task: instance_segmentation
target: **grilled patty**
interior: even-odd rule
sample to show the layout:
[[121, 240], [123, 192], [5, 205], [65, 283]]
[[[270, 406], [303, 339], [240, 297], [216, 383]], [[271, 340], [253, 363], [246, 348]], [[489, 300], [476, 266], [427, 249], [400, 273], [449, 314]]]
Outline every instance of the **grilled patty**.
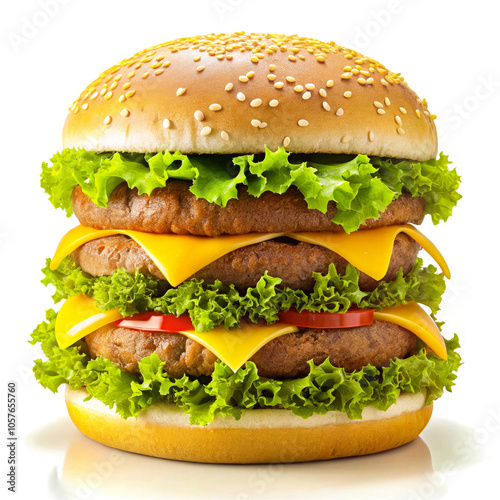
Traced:
[[[327, 357], [334, 366], [341, 367], [350, 372], [361, 368], [366, 365], [381, 366], [387, 365], [391, 358], [403, 358], [414, 349], [416, 342], [416, 335], [395, 324], [379, 321], [375, 321], [372, 325], [352, 328], [336, 329], [314, 329], [302, 328], [296, 333], [285, 334], [272, 340], [258, 351], [251, 359], [256, 365], [260, 376], [271, 378], [294, 378], [304, 376], [309, 372], [308, 360], [313, 360], [315, 364], [321, 364]], [[102, 356], [109, 359], [129, 372], [139, 372], [138, 363], [142, 358], [151, 355], [154, 351], [165, 364], [164, 368], [172, 377], [179, 378], [186, 374], [193, 376], [209, 375], [213, 372], [216, 356], [200, 344], [179, 333], [152, 333], [128, 329], [108, 324], [85, 337], [91, 357]]]

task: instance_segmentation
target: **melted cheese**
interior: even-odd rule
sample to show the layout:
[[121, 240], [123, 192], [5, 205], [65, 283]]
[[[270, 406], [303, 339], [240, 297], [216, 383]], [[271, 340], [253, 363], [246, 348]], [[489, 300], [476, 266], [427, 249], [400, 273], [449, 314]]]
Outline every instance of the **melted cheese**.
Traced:
[[66, 300], [57, 315], [55, 325], [55, 334], [57, 342], [60, 348], [65, 349], [85, 336], [106, 325], [123, 318], [118, 309], [102, 312], [95, 304], [94, 299], [86, 295], [77, 295]]
[[[178, 332], [201, 344], [223, 361], [235, 372], [260, 349], [273, 339], [282, 335], [299, 331], [297, 327], [280, 323], [276, 323], [272, 325], [257, 325], [249, 323], [243, 323], [241, 329], [226, 330], [223, 326], [219, 326], [208, 332], [199, 333], [192, 330]], [[85, 295], [80, 295], [68, 299], [61, 308], [56, 319], [56, 338], [60, 348], [65, 348], [75, 343], [86, 335], [99, 328], [122, 318], [117, 309], [102, 313], [96, 306], [93, 298]], [[447, 359], [444, 341], [436, 325], [423, 309], [417, 304], [413, 302], [406, 305], [387, 308], [379, 312], [374, 312], [374, 320], [391, 322], [399, 325], [411, 331], [420, 338], [441, 358]]]
[[442, 336], [436, 324], [418, 303], [414, 302], [407, 303], [409, 304], [386, 308], [381, 311], [374, 311], [374, 320], [385, 321], [396, 324], [412, 332], [418, 337], [433, 351], [441, 358], [447, 360], [447, 354], [445, 344]]
[[257, 233], [212, 237], [185, 235], [148, 233], [130, 230], [99, 230], [79, 225], [69, 231], [60, 241], [51, 263], [51, 269], [56, 269], [64, 257], [86, 242], [103, 237], [119, 234], [128, 236], [135, 240], [151, 258], [171, 285], [177, 286], [201, 269], [234, 250], [281, 236], [285, 236], [301, 241], [325, 247], [340, 255], [358, 269], [376, 280], [382, 279], [386, 273], [390, 263], [395, 237], [401, 232], [406, 233], [421, 245], [438, 263], [446, 276], [450, 277], [449, 269], [443, 257], [434, 244], [412, 225], [407, 224], [359, 231], [348, 234], [341, 232], [283, 233]]

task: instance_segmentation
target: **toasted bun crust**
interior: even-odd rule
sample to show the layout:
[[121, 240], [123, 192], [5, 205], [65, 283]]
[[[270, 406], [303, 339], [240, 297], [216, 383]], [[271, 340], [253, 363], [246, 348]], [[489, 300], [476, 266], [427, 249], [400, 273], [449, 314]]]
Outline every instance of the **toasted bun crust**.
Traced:
[[231, 418], [217, 418], [206, 427], [189, 425], [188, 417], [173, 404], [155, 404], [136, 418], [123, 419], [97, 400], [83, 401], [87, 394], [85, 390], [72, 391], [68, 388], [66, 392], [66, 403], [71, 419], [83, 434], [103, 444], [126, 451], [164, 458], [186, 461], [210, 463], [246, 463], [301, 462], [370, 454], [394, 448], [407, 443], [417, 437], [427, 424], [432, 413], [432, 405], [424, 406], [425, 395], [421, 393], [415, 395], [405, 394], [400, 396], [397, 403], [384, 412], [368, 407], [363, 412], [363, 419], [351, 421], [341, 412], [329, 412], [325, 415], [315, 415], [307, 419], [295, 416], [290, 411], [279, 409], [245, 410], [239, 422]]
[[297, 36], [234, 33], [183, 38], [146, 49], [105, 71], [85, 89], [71, 107], [63, 132], [64, 147], [82, 147], [94, 151], [156, 152], [165, 150], [191, 153], [255, 153], [264, 151], [264, 145], [273, 150], [284, 145], [289, 151], [304, 153], [320, 152], [377, 155], [422, 161], [435, 157], [437, 152], [437, 136], [432, 117], [423, 101], [408, 86], [400, 75], [387, 70], [383, 65], [354, 51], [337, 45]]

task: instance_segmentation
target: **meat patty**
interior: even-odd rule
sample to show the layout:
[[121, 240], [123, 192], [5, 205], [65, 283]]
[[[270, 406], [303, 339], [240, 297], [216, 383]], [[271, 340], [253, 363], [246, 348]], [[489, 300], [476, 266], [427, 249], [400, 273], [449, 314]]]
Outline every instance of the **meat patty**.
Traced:
[[[307, 291], [312, 291], [315, 281], [312, 276], [312, 272], [327, 273], [329, 265], [333, 263], [339, 273], [344, 273], [348, 262], [337, 254], [323, 247], [293, 240], [284, 240], [279, 239], [259, 243], [235, 250], [213, 262], [196, 273], [193, 277], [212, 284], [217, 279], [225, 283], [233, 283], [238, 290], [254, 286], [267, 269], [269, 276], [282, 278], [282, 286]], [[91, 241], [83, 245], [72, 253], [75, 262], [86, 272], [94, 276], [110, 275], [117, 269], [122, 268], [129, 272], [137, 271], [161, 279], [165, 279], [156, 265], [138, 243], [125, 235], [115, 235]], [[401, 233], [396, 237], [389, 268], [383, 280], [390, 281], [394, 279], [398, 270], [402, 268], [405, 275], [412, 269], [421, 246], [406, 234]], [[379, 282], [361, 272], [360, 277], [360, 289], [367, 291], [375, 289]]]
[[[303, 196], [295, 187], [290, 188], [283, 194], [265, 192], [258, 198], [249, 195], [244, 188], [238, 190], [238, 199], [231, 199], [225, 207], [195, 197], [189, 190], [190, 182], [179, 180], [169, 180], [164, 188], [154, 189], [150, 196], [138, 194], [137, 189], [131, 189], [124, 183], [120, 184], [111, 194], [106, 208], [98, 207], [82, 191], [79, 185], [73, 190], [72, 203], [74, 212], [81, 224], [98, 229], [126, 229], [157, 233], [191, 234], [195, 235], [214, 236], [225, 234], [245, 234], [253, 232], [293, 232], [316, 231], [339, 231], [343, 228], [331, 221], [337, 211], [335, 203], [330, 201], [326, 214], [308, 208]], [[391, 203], [377, 220], [369, 219], [360, 227], [364, 229], [407, 223], [421, 224], [425, 214], [425, 203], [423, 198], [402, 195]]]
[[[359, 369], [368, 364], [375, 366], [386, 366], [392, 358], [402, 358], [412, 351], [416, 344], [416, 335], [399, 326], [388, 322], [375, 321], [372, 325], [345, 329], [313, 329], [301, 328], [299, 332], [286, 334], [272, 340], [258, 351], [251, 359], [256, 365], [260, 376], [271, 378], [293, 378], [305, 376], [309, 372], [308, 361], [312, 360], [318, 365], [328, 358], [334, 366], [342, 367], [349, 372]], [[186, 374], [193, 376], [209, 375], [213, 372], [216, 356], [200, 344], [179, 333], [151, 333], [133, 330], [112, 325], [107, 325], [86, 336], [85, 339], [92, 357], [102, 356], [110, 360], [129, 372], [139, 372], [138, 362], [143, 358], [155, 352], [165, 364], [165, 369], [172, 377], [179, 378]]]

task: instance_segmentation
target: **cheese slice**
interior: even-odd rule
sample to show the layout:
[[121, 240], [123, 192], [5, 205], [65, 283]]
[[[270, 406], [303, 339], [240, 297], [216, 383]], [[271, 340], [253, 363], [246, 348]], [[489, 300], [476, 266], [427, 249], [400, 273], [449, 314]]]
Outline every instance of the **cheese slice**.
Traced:
[[348, 234], [341, 232], [308, 232], [287, 234], [287, 236], [297, 240], [325, 247], [340, 255], [359, 270], [376, 280], [381, 280], [385, 275], [389, 267], [395, 239], [398, 234], [402, 232], [409, 236], [422, 246], [433, 258], [441, 268], [447, 278], [450, 278], [450, 271], [444, 258], [435, 245], [415, 227], [409, 224], [390, 226], [367, 230], [361, 230]]
[[56, 269], [64, 257], [86, 242], [103, 237], [119, 234], [128, 236], [135, 240], [151, 258], [171, 285], [177, 286], [214, 261], [236, 249], [283, 236], [325, 247], [340, 255], [358, 269], [376, 280], [382, 279], [386, 273], [389, 266], [396, 236], [401, 232], [406, 233], [421, 245], [434, 259], [440, 266], [446, 277], [450, 277], [449, 269], [442, 255], [432, 242], [410, 224], [358, 231], [348, 234], [341, 232], [268, 233], [255, 233], [214, 237], [186, 235], [148, 233], [130, 230], [113, 229], [109, 230], [99, 230], [79, 225], [69, 231], [59, 243], [50, 266], [52, 270]]
[[[192, 330], [178, 332], [201, 344], [213, 353], [235, 372], [260, 349], [273, 339], [282, 335], [299, 331], [298, 327], [281, 323], [276, 323], [272, 325], [258, 325], [250, 323], [242, 323], [241, 329], [228, 330], [221, 326], [217, 327], [210, 331], [198, 333]], [[65, 348], [75, 343], [86, 335], [99, 328], [122, 318], [117, 308], [103, 313], [97, 307], [93, 298], [85, 295], [80, 295], [68, 299], [61, 308], [56, 319], [56, 337], [59, 347]], [[445, 344], [438, 328], [424, 310], [415, 301], [405, 305], [388, 308], [374, 314], [374, 320], [385, 321], [397, 324], [411, 331], [421, 339], [441, 358], [447, 359]]]
[[57, 342], [60, 348], [65, 349], [90, 333], [110, 323], [118, 320], [123, 317], [117, 308], [107, 312], [103, 312], [97, 307], [93, 298], [86, 295], [77, 295], [66, 300], [57, 315], [55, 325], [55, 334]]
[[445, 360], [447, 359], [447, 354], [444, 340], [436, 324], [432, 319], [418, 303], [414, 302], [407, 303], [409, 304], [386, 308], [374, 312], [374, 320], [385, 321], [396, 324], [412, 332], [424, 342], [436, 355]]

